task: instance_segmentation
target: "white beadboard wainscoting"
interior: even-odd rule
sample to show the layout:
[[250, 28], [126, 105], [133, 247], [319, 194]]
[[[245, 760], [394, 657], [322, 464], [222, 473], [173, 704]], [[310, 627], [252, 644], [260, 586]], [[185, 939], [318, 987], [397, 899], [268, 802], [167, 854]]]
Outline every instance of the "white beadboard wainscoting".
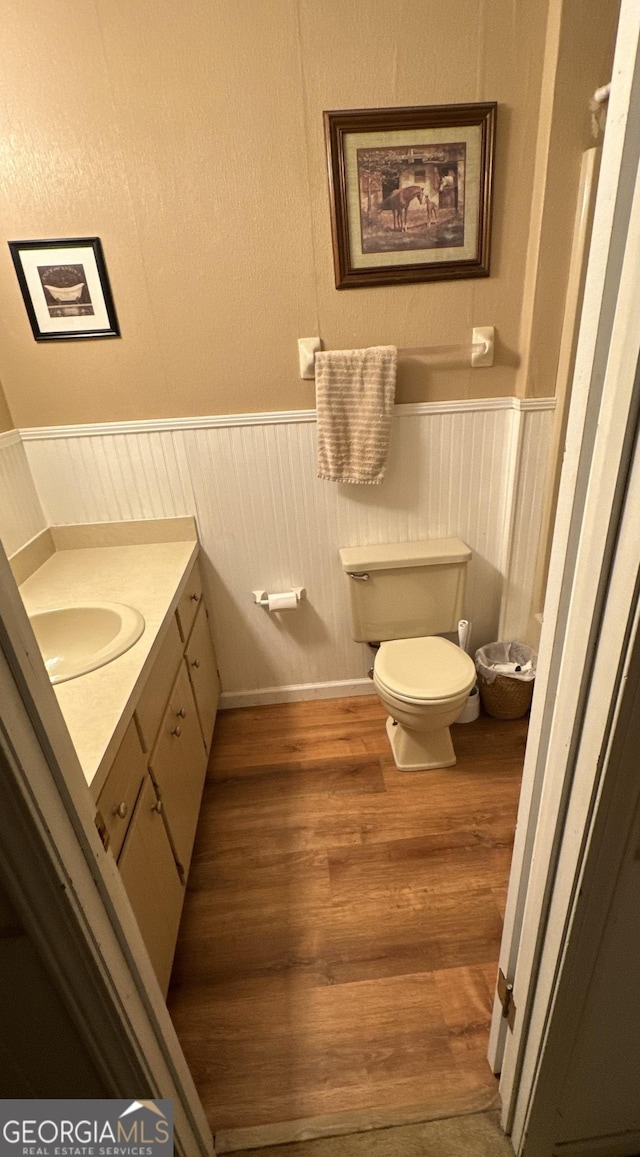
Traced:
[[531, 606], [535, 583], [534, 578], [541, 544], [539, 540], [550, 469], [549, 457], [552, 443], [553, 413], [547, 411], [543, 431], [531, 420], [517, 422], [513, 434], [511, 480], [509, 484], [512, 495], [509, 527], [505, 527], [508, 555], [505, 561], [503, 594], [497, 639], [518, 640], [537, 646], [537, 641], [528, 637], [531, 627], [531, 616], [542, 611], [542, 606]]
[[7, 555], [12, 555], [48, 526], [35, 488], [20, 433], [15, 430], [0, 434], [0, 539]]
[[[467, 591], [467, 616], [473, 622], [473, 648], [496, 637], [506, 590], [508, 594], [508, 620], [516, 635], [528, 622], [540, 523], [538, 495], [545, 482], [554, 400], [492, 399], [396, 406], [386, 480], [379, 486], [338, 485], [317, 480], [315, 411], [303, 411], [22, 430], [29, 465], [49, 525], [196, 514], [199, 527], [226, 706], [372, 691], [369, 648], [351, 640], [346, 583], [338, 558], [339, 547], [458, 535], [473, 551]], [[253, 602], [252, 590], [281, 591], [305, 585], [308, 598], [295, 610], [272, 615]]]

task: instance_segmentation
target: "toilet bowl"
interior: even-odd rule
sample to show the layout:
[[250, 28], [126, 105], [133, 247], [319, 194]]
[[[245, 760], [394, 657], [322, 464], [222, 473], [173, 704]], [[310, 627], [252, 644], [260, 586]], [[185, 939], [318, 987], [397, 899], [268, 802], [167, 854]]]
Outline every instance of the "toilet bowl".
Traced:
[[381, 643], [374, 662], [373, 681], [380, 699], [390, 717], [387, 721], [387, 730], [396, 765], [402, 771], [425, 770], [455, 765], [456, 760], [449, 728], [461, 712], [476, 679], [475, 667], [472, 659], [456, 645], [438, 635], [385, 641]]

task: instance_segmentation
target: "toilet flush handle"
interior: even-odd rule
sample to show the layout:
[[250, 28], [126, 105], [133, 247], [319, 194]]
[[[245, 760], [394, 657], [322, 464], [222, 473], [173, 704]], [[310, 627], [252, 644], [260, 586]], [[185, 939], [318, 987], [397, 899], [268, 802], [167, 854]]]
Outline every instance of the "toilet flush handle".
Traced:
[[347, 572], [348, 576], [357, 581], [362, 581], [360, 582], [368, 581], [370, 577], [369, 573], [363, 572]]

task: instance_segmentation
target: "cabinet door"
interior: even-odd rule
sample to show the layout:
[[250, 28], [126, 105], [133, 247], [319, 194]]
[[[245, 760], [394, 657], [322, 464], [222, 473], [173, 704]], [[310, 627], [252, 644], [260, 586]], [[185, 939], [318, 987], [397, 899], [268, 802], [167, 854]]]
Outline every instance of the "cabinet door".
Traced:
[[164, 805], [164, 814], [176, 856], [186, 878], [190, 862], [206, 769], [207, 758], [186, 666], [181, 664], [171, 694], [149, 765], [150, 770]]
[[198, 564], [196, 561], [189, 577], [186, 588], [181, 597], [176, 610], [177, 618], [183, 642], [186, 643], [189, 636], [196, 613], [202, 601], [202, 580]]
[[135, 715], [144, 749], [147, 753], [151, 751], [157, 734], [183, 652], [183, 646], [176, 618], [172, 616], [164, 639], [152, 667], [137, 704]]
[[110, 837], [110, 847], [116, 860], [122, 847], [141, 785], [146, 774], [146, 759], [143, 753], [135, 721], [131, 720], [106, 781], [98, 798], [97, 807], [101, 814]]
[[205, 603], [201, 602], [196, 617], [185, 653], [186, 660], [199, 718], [205, 747], [209, 751], [220, 694], [220, 683]]
[[177, 936], [185, 889], [180, 880], [152, 781], [147, 775], [139, 796], [118, 864], [124, 884], [163, 994], [167, 991]]

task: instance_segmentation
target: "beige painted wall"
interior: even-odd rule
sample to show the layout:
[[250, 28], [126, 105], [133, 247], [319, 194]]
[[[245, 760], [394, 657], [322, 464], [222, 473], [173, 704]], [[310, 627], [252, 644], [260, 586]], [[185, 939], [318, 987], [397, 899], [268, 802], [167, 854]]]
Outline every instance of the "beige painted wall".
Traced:
[[[620, 0], [550, 0], [545, 62], [542, 86], [535, 183], [520, 341], [521, 363], [518, 375], [517, 394], [546, 397], [554, 392], [566, 286], [582, 156], [584, 151], [602, 142], [602, 134], [596, 142], [592, 134], [589, 101], [596, 89], [610, 81]], [[560, 383], [560, 394], [566, 393], [567, 383]]]
[[3, 390], [2, 384], [0, 381], [0, 433], [13, 429], [15, 425]]
[[[0, 370], [15, 420], [19, 426], [308, 407], [315, 401], [312, 386], [298, 380], [296, 338], [319, 332], [328, 349], [389, 342], [405, 346], [468, 342], [472, 325], [495, 324], [501, 341], [497, 365], [488, 371], [404, 366], [397, 396], [404, 401], [514, 393], [547, 4], [518, 0], [435, 0], [430, 4], [389, 5], [388, 0], [243, 0], [183, 0], [98, 0], [66, 4], [64, 17], [46, 0], [5, 0], [0, 18], [4, 47], [0, 94], [0, 210], [8, 239], [98, 235], [102, 238], [123, 335], [121, 340], [34, 343], [7, 250], [0, 248]], [[492, 274], [489, 279], [342, 291], [334, 289], [321, 112], [325, 109], [477, 101], [499, 101]]]

